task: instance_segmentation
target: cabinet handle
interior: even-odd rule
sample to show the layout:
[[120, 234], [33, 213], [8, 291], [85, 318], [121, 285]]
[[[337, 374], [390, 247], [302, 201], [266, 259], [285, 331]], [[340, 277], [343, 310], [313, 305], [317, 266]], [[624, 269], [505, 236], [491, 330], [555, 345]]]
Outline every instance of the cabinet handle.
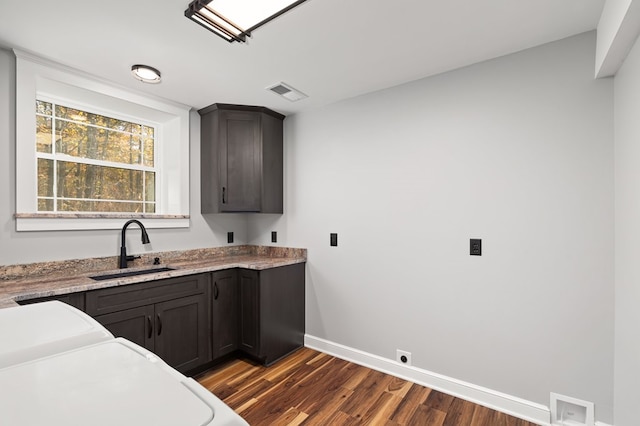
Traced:
[[153, 324], [151, 318], [151, 316], [147, 316], [148, 334], [148, 336], [149, 340], [152, 336], [153, 332]]
[[217, 300], [219, 295], [219, 290], [217, 284], [217, 282], [215, 282], [214, 285], [214, 300]]
[[157, 334], [159, 337], [162, 331], [162, 322], [160, 314], [157, 314], [158, 326], [158, 330]]
[[226, 204], [226, 187], [222, 187], [222, 203], [225, 204]]

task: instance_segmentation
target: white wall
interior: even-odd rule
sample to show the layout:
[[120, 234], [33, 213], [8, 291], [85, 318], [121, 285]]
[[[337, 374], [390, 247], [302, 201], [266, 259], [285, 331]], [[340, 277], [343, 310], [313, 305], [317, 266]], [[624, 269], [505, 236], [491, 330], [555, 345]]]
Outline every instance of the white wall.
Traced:
[[[308, 247], [307, 332], [312, 335], [393, 359], [397, 348], [413, 352], [413, 365], [546, 405], [551, 391], [595, 402], [598, 420], [613, 422], [613, 86], [611, 80], [593, 80], [595, 37], [590, 33], [287, 118], [285, 162], [286, 203], [284, 216], [199, 215], [199, 126], [197, 114], [193, 113], [191, 192], [192, 227], [184, 230], [151, 230], [152, 251], [225, 245], [227, 230], [236, 231], [236, 241], [268, 244], [271, 230], [279, 231], [279, 245]], [[0, 49], [0, 200], [0, 265], [117, 254], [119, 232], [15, 232], [14, 61], [12, 53]], [[617, 398], [619, 419], [633, 405], [624, 398], [638, 372], [636, 352], [629, 352], [632, 325], [620, 328], [626, 320], [639, 321], [630, 303], [639, 294], [630, 286], [638, 270], [633, 265], [631, 240], [618, 262]], [[621, 173], [637, 164], [618, 151], [619, 162], [634, 162], [618, 171], [617, 191], [627, 191], [618, 198], [618, 205], [638, 193], [631, 178], [620, 184]], [[628, 64], [616, 83], [617, 94], [639, 85]], [[616, 131], [629, 127], [628, 139], [618, 138], [618, 148], [634, 149], [630, 142], [639, 130], [620, 116]], [[468, 238], [483, 238], [483, 257], [468, 256]], [[618, 209], [618, 233], [634, 226], [632, 208], [625, 220]], [[134, 229], [129, 239], [130, 253], [144, 251]], [[339, 232], [339, 248], [329, 247], [329, 232]]]
[[615, 405], [615, 426], [625, 426], [638, 425], [639, 419], [637, 406], [640, 399], [640, 388], [638, 382], [640, 374], [640, 247], [637, 242], [640, 237], [640, 48], [640, 42], [636, 41], [635, 45], [615, 79], [615, 190], [616, 194], [615, 207], [615, 249], [616, 253], [615, 274]]
[[[613, 87], [611, 79], [593, 80], [595, 33], [590, 33], [286, 118], [286, 215], [250, 218], [248, 236], [252, 243], [268, 244], [271, 230], [279, 231], [281, 244], [308, 248], [307, 281], [307, 334], [395, 360], [396, 348], [413, 352], [413, 365], [548, 406], [551, 391], [595, 402], [597, 419], [611, 423], [613, 407]], [[483, 238], [483, 257], [469, 257], [469, 238]], [[329, 247], [330, 232], [339, 233], [339, 247]]]
[[[119, 255], [120, 231], [26, 232], [15, 232], [15, 209], [15, 58], [12, 52], [0, 48], [0, 201], [0, 265], [16, 264], [42, 261]], [[133, 254], [148, 251], [162, 251], [221, 246], [226, 245], [227, 231], [234, 231], [235, 244], [246, 242], [246, 217], [242, 215], [200, 215], [199, 174], [200, 169], [199, 156], [200, 147], [199, 116], [196, 112], [191, 112], [191, 203], [191, 226], [187, 229], [149, 229], [151, 244], [145, 247], [141, 244], [138, 230], [133, 228], [127, 233], [128, 251]]]

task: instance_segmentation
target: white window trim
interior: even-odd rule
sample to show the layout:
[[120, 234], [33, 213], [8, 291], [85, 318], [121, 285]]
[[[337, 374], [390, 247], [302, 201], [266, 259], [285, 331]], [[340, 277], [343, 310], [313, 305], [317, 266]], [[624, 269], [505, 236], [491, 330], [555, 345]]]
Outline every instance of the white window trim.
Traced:
[[[15, 49], [16, 60], [16, 231], [111, 229], [120, 229], [123, 223], [122, 217], [144, 218], [146, 228], [184, 228], [189, 226], [189, 117], [190, 107], [137, 92], [79, 71]], [[81, 106], [86, 102], [88, 108], [95, 110], [98, 104], [102, 107], [98, 109], [106, 114], [131, 115], [155, 123], [162, 140], [160, 150], [157, 155], [158, 167], [162, 172], [157, 183], [159, 206], [156, 214], [137, 214], [125, 215], [71, 213], [50, 214], [37, 212], [37, 164], [35, 150], [36, 119], [35, 112], [35, 102], [38, 95], [49, 96]]]

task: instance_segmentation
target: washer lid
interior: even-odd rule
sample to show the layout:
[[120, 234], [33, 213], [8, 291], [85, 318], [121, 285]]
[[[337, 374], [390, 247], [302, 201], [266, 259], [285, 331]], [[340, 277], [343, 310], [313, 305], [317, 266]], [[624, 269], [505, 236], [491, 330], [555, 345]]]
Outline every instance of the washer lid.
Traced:
[[89, 424], [97, 426], [129, 425], [170, 426], [181, 426], [210, 425], [214, 417], [214, 408], [210, 403], [198, 396], [184, 382], [186, 378], [172, 369], [151, 353], [124, 339], [119, 338], [5, 368], [0, 370], [0, 410], [3, 424], [24, 426], [34, 425], [64, 426]]
[[51, 301], [4, 309], [0, 309], [0, 334], [2, 341], [0, 348], [0, 368], [59, 352], [107, 340], [113, 339], [113, 335], [91, 317], [77, 309], [58, 301]]

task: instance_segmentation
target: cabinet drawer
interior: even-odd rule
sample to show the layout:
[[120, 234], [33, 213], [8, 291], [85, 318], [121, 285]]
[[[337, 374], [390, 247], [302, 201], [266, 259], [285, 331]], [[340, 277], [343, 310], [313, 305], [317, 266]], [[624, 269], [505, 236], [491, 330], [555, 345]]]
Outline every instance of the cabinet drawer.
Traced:
[[90, 315], [100, 315], [164, 301], [206, 292], [208, 274], [194, 275], [121, 286], [90, 291], [86, 295], [86, 312]]

